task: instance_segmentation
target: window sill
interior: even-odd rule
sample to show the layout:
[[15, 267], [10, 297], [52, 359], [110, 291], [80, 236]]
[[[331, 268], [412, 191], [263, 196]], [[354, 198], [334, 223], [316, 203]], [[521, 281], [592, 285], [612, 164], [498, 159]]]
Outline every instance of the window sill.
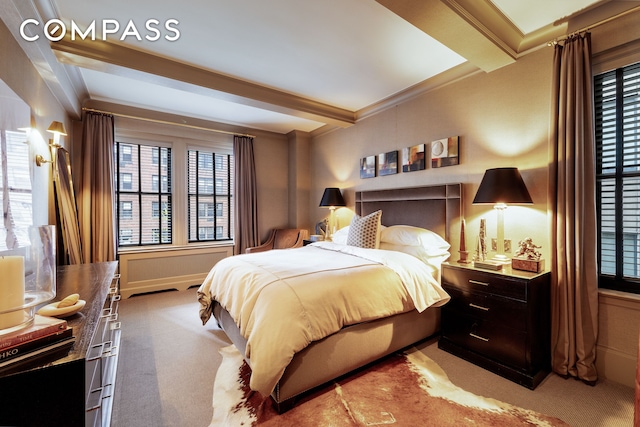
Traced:
[[230, 247], [234, 246], [234, 241], [226, 241], [224, 242], [213, 242], [193, 243], [185, 245], [159, 245], [139, 246], [118, 248], [117, 254], [148, 253], [189, 250], [212, 248]]
[[632, 293], [608, 289], [599, 289], [598, 292], [601, 303], [605, 302], [609, 304], [614, 304], [628, 307], [638, 309], [640, 306], [640, 295]]

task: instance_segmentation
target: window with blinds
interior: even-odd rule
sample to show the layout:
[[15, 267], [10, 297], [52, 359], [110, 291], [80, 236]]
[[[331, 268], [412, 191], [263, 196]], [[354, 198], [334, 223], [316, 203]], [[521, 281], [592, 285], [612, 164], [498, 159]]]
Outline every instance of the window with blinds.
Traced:
[[233, 185], [233, 156], [229, 154], [221, 154], [210, 151], [194, 150], [188, 150], [187, 159], [188, 215], [188, 242], [233, 240], [233, 207], [232, 203]]
[[22, 246], [26, 246], [30, 244], [28, 232], [29, 228], [33, 223], [32, 206], [32, 186], [29, 167], [30, 163], [29, 149], [26, 132], [20, 131], [10, 131], [0, 129], [0, 203], [3, 209], [3, 221], [0, 225], [0, 250], [14, 249]]
[[640, 102], [640, 63], [597, 75], [594, 80], [598, 218], [599, 223], [598, 256], [599, 263], [600, 287], [640, 293]]
[[172, 192], [171, 171], [172, 167], [171, 148], [138, 144], [117, 142], [115, 151], [116, 163], [116, 195], [118, 226], [118, 243], [119, 247], [168, 244], [172, 244]]

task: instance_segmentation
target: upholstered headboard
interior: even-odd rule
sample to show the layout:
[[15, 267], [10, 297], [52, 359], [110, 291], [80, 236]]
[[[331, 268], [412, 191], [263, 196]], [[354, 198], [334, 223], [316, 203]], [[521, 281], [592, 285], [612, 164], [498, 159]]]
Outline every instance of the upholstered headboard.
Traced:
[[409, 225], [429, 229], [443, 236], [447, 241], [451, 241], [451, 226], [457, 222], [461, 214], [462, 193], [461, 183], [394, 189], [359, 191], [355, 192], [355, 208], [358, 215], [363, 216], [382, 209], [382, 224], [387, 226], [394, 225]]

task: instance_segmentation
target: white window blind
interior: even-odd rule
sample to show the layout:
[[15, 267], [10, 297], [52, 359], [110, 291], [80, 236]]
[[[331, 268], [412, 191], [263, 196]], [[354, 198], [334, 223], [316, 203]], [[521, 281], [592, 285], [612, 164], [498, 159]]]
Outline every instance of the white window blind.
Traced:
[[29, 168], [29, 147], [26, 141], [27, 137], [25, 132], [0, 130], [0, 199], [3, 211], [3, 222], [0, 226], [0, 250], [14, 249], [21, 246], [29, 245], [28, 229], [33, 224], [32, 207], [32, 186]]

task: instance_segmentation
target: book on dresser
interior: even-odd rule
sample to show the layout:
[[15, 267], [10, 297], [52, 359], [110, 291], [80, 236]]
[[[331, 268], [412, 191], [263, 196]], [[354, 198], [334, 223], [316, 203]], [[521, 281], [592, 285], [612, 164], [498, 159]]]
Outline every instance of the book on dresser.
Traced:
[[0, 334], [0, 352], [17, 345], [31, 341], [50, 335], [64, 331], [68, 327], [67, 320], [35, 314], [32, 325], [19, 330], [4, 334]]
[[71, 327], [65, 326], [65, 329], [55, 331], [46, 335], [18, 343], [12, 346], [0, 349], [0, 367], [9, 363], [13, 360], [28, 353], [31, 353], [42, 348], [54, 345], [64, 340], [71, 338], [73, 331]]
[[31, 325], [17, 331], [0, 335], [0, 374], [6, 374], [40, 364], [66, 356], [74, 343], [73, 330], [68, 324], [66, 320], [36, 314]]

